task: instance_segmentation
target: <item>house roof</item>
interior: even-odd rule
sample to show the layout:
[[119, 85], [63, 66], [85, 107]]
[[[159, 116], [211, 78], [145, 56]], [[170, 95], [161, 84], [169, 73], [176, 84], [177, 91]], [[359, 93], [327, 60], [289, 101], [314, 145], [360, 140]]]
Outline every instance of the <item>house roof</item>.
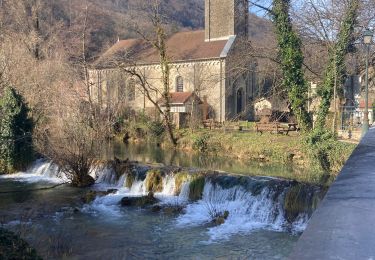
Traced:
[[[191, 92], [172, 92], [174, 93], [170, 93], [170, 104], [173, 105], [183, 105], [187, 103], [190, 99], [192, 97], [193, 97], [199, 100], [199, 98], [195, 93]], [[162, 103], [163, 104], [165, 103], [164, 98], [162, 98], [158, 100], [158, 103]]]
[[[225, 47], [228, 41], [229, 40], [223, 40], [208, 42], [205, 41], [205, 34], [204, 30], [195, 31], [181, 32], [172, 35], [166, 42], [167, 51], [170, 61], [172, 62], [207, 59], [219, 58]], [[119, 41], [103, 54], [94, 64], [95, 67], [100, 68], [111, 68], [121, 61], [127, 61], [132, 64], [154, 64], [159, 62], [159, 55], [155, 49], [148, 43], [144, 40], [140, 39], [130, 39]]]

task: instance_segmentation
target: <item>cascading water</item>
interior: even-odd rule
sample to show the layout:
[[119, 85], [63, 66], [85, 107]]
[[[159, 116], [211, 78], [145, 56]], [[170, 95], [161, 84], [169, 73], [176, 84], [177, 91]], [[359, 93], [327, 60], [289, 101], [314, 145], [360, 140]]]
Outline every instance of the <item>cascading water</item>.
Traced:
[[[216, 216], [228, 212], [228, 217], [222, 225], [208, 227], [208, 233], [212, 241], [229, 238], [232, 234], [247, 233], [257, 229], [268, 229], [276, 231], [282, 231], [289, 230], [298, 232], [303, 230], [311, 212], [305, 211], [297, 212], [296, 218], [291, 221], [287, 219], [284, 206], [286, 193], [291, 189], [293, 182], [271, 178], [219, 175], [207, 175], [202, 193], [202, 198], [196, 201], [189, 201], [190, 189], [190, 179], [183, 182], [179, 192], [177, 191], [175, 174], [167, 173], [163, 175], [163, 190], [154, 194], [161, 201], [159, 205], [181, 205], [186, 207], [176, 220], [176, 225], [180, 228], [210, 224]], [[120, 216], [121, 208], [118, 204], [123, 197], [140, 196], [147, 195], [146, 184], [147, 179], [144, 173], [136, 175], [129, 189], [118, 183], [127, 183], [128, 174], [123, 174], [118, 182], [115, 179], [113, 171], [104, 171], [98, 180], [114, 187], [122, 187], [115, 194], [111, 194], [96, 199], [91, 206], [95, 209], [116, 216]], [[320, 192], [315, 188], [309, 193], [311, 197]]]
[[[5, 227], [17, 233], [19, 227], [27, 231], [27, 237], [45, 258], [62, 258], [68, 252], [67, 257], [91, 259], [164, 258], [177, 258], [182, 257], [198, 259], [219, 258], [279, 259], [287, 256], [298, 236], [289, 231], [297, 230], [302, 231], [307, 220], [311, 213], [307, 205], [315, 204], [311, 198], [320, 192], [318, 187], [285, 180], [260, 177], [236, 176], [223, 173], [190, 172], [177, 167], [142, 167], [135, 164], [131, 168], [117, 167], [112, 163], [104, 164], [92, 169], [92, 174], [98, 178], [91, 191], [73, 188], [66, 185], [43, 191], [33, 191], [34, 188], [55, 186], [47, 183], [55, 179], [59, 172], [56, 166], [48, 162], [38, 161], [25, 173], [10, 177], [4, 176], [5, 180], [0, 179], [0, 189], [26, 191], [13, 194], [2, 194], [0, 206], [5, 216]], [[148, 195], [148, 189], [154, 189], [158, 205], [152, 203], [144, 207], [127, 206], [122, 202], [130, 197]], [[50, 246], [43, 242], [50, 239], [60, 245], [61, 239], [67, 244], [67, 251], [58, 252], [52, 257], [50, 253]], [[26, 222], [19, 218], [30, 205], [37, 210]], [[23, 183], [19, 185], [17, 178], [27, 181], [43, 181], [41, 185]], [[306, 203], [292, 205], [297, 197], [301, 197]], [[213, 221], [214, 217], [226, 215], [225, 221]], [[92, 202], [83, 205], [82, 199]], [[98, 196], [92, 201], [94, 194]], [[71, 240], [72, 236], [78, 239]]]
[[[304, 194], [303, 206], [297, 207], [298, 212], [289, 212], [286, 208], [286, 202], [287, 194], [293, 190], [294, 182], [272, 178], [258, 177], [234, 176], [222, 174], [205, 175], [200, 199], [193, 201], [189, 200], [191, 191], [191, 182], [195, 178], [193, 173], [187, 175], [178, 188], [176, 174], [172, 171], [164, 170], [162, 176], [162, 189], [154, 194], [161, 206], [171, 205], [184, 207], [183, 211], [176, 219], [176, 225], [180, 228], [210, 224], [208, 231], [211, 240], [224, 239], [229, 237], [233, 234], [250, 232], [255, 229], [269, 229], [277, 231], [289, 230], [294, 231], [303, 231], [312, 211], [312, 204], [316, 204], [315, 197], [321, 197], [319, 188], [306, 186], [302, 189], [308, 189]], [[148, 195], [147, 174], [151, 167], [135, 167], [131, 173], [119, 175], [109, 166], [104, 165], [97, 167], [91, 171], [93, 176], [97, 177], [95, 190], [117, 189], [114, 193], [103, 196], [99, 196], [90, 204], [84, 206], [83, 211], [108, 215], [115, 217], [122, 217], [123, 211], [119, 205], [122, 198]], [[61, 183], [66, 181], [56, 165], [44, 160], [37, 160], [27, 172], [1, 177], [30, 182], [36, 182], [43, 181]], [[214, 218], [225, 212], [229, 215], [223, 224], [216, 226], [211, 224]]]
[[282, 230], [286, 222], [283, 216], [282, 207], [279, 203], [274, 201], [272, 197], [272, 193], [268, 188], [264, 188], [262, 192], [256, 196], [253, 195], [240, 186], [227, 189], [224, 189], [208, 180], [205, 185], [202, 199], [194, 203], [187, 205], [185, 213], [177, 218], [177, 224], [181, 227], [210, 223], [217, 214], [227, 211], [229, 214], [224, 224], [209, 228], [209, 233], [212, 240], [227, 238], [232, 234], [249, 232], [255, 229], [266, 228], [270, 228], [274, 230]]
[[49, 161], [44, 160], [40, 159], [35, 161], [27, 171], [9, 175], [4, 175], [0, 177], [5, 178], [13, 179], [19, 181], [23, 181], [31, 183], [40, 182], [42, 181], [56, 183], [60, 183], [67, 182], [67, 178], [59, 169], [56, 165]]

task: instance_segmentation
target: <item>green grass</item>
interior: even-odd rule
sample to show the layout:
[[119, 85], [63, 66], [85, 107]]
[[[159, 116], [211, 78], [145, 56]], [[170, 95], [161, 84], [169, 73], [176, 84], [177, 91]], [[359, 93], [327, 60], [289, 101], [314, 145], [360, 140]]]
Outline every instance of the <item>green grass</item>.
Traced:
[[[203, 150], [208, 154], [213, 154], [219, 157], [233, 158], [242, 162], [253, 162], [277, 164], [281, 166], [289, 165], [296, 169], [288, 176], [274, 176], [296, 179], [301, 181], [319, 183], [330, 183], [338, 174], [354, 149], [355, 145], [341, 142], [333, 139], [314, 147], [306, 143], [306, 136], [294, 133], [290, 136], [278, 134], [265, 133], [261, 134], [253, 132], [230, 131], [216, 130], [200, 129], [193, 132], [189, 130], [180, 130], [178, 134], [180, 138], [178, 148], [190, 151], [200, 152]], [[319, 151], [324, 151], [324, 158], [319, 157]], [[324, 160], [323, 164], [320, 160]]]

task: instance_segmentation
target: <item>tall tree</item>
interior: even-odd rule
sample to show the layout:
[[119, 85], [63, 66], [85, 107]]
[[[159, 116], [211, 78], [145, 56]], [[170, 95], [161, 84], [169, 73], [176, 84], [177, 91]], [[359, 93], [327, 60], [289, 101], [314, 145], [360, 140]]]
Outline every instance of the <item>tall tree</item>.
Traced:
[[161, 93], [163, 100], [163, 109], [153, 95], [153, 93], [160, 93], [159, 89], [155, 87], [148, 81], [147, 77], [142, 69], [140, 70], [136, 65], [137, 61], [133, 60], [120, 63], [119, 66], [121, 69], [137, 79], [142, 91], [150, 102], [154, 105], [156, 109], [160, 114], [162, 118], [170, 140], [173, 145], [177, 147], [177, 139], [174, 133], [173, 118], [172, 118], [170, 102], [171, 97], [170, 94], [170, 61], [168, 56], [166, 43], [167, 39], [167, 34], [165, 26], [166, 22], [164, 17], [160, 10], [161, 6], [159, 1], [155, 0], [150, 3], [143, 6], [147, 11], [153, 31], [150, 33], [143, 32], [136, 24], [134, 29], [142, 38], [146, 44], [150, 45], [157, 51], [159, 58], [160, 74], [163, 87]]
[[28, 114], [28, 108], [22, 96], [17, 93], [13, 88], [7, 87], [3, 96], [0, 101], [0, 172], [8, 173], [12, 173], [16, 171], [24, 170], [33, 159], [33, 147], [32, 143], [33, 123]]
[[345, 13], [343, 21], [342, 21], [336, 42], [329, 51], [329, 62], [326, 69], [323, 82], [319, 87], [318, 93], [321, 98], [316, 124], [316, 128], [320, 130], [324, 129], [326, 123], [326, 119], [329, 111], [334, 93], [335, 80], [337, 79], [342, 85], [345, 81], [346, 70], [345, 61], [346, 54], [348, 54], [353, 43], [355, 26], [357, 20], [359, 7], [359, 0], [351, 0]]
[[289, 99], [293, 112], [296, 116], [301, 128], [304, 130], [309, 130], [312, 126], [312, 121], [307, 109], [308, 87], [305, 80], [303, 68], [304, 56], [301, 48], [302, 44], [301, 40], [297, 33], [294, 30], [289, 13], [290, 9], [290, 0], [274, 0], [271, 12], [276, 32], [279, 51], [279, 55], [283, 77], [283, 81], [282, 83], [285, 89], [287, 89]]

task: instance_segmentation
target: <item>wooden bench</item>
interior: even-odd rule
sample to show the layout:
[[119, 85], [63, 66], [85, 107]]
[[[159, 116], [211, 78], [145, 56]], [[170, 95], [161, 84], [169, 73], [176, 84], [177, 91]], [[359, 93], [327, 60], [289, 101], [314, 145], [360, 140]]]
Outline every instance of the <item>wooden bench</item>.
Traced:
[[255, 126], [255, 131], [258, 132], [262, 133], [265, 132], [269, 132], [273, 133], [280, 134], [286, 133], [287, 136], [291, 131], [298, 131], [298, 129], [297, 124], [292, 123], [288, 124], [282, 124], [278, 122], [274, 122], [272, 123], [256, 123]]

